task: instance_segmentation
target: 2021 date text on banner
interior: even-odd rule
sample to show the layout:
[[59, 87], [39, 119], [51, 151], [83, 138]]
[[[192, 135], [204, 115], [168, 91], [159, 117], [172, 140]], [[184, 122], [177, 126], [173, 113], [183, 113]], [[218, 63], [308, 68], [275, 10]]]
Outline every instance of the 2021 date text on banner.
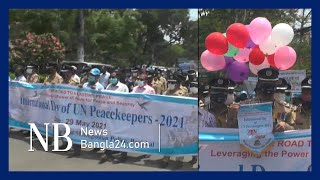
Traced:
[[272, 148], [268, 151], [263, 153], [259, 156], [240, 149], [239, 136], [239, 130], [235, 129], [230, 129], [206, 128], [206, 132], [204, 129], [199, 135], [200, 141], [199, 148], [199, 161], [200, 171], [311, 171], [311, 130], [305, 130], [291, 131], [275, 134], [275, 141]]
[[[9, 82], [9, 123], [10, 127], [26, 129], [30, 130], [29, 123], [35, 123], [40, 132], [44, 134], [45, 130], [44, 123], [67, 123], [71, 130], [70, 137], [73, 143], [80, 144], [84, 147], [116, 149], [120, 151], [145, 153], [150, 154], [179, 155], [193, 155], [198, 153], [198, 122], [197, 118], [198, 114], [197, 99], [194, 98], [139, 94], [114, 92], [112, 91], [104, 92], [64, 85], [54, 85], [32, 84], [16, 82]], [[52, 124], [49, 124], [49, 135], [53, 135], [53, 131]], [[97, 143], [106, 147], [96, 147]]]

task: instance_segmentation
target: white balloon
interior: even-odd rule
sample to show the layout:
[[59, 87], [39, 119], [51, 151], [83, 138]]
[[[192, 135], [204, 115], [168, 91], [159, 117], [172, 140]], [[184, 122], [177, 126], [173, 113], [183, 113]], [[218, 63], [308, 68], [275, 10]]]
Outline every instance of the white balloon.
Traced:
[[294, 36], [294, 32], [291, 26], [285, 23], [278, 23], [272, 30], [271, 35], [271, 39], [274, 44], [279, 47], [282, 47], [287, 45], [292, 41]]
[[274, 54], [277, 50], [278, 49], [275, 43], [271, 40], [271, 36], [269, 36], [266, 41], [265, 41], [259, 45], [260, 50], [265, 54], [269, 55]]
[[268, 60], [266, 57], [264, 61], [262, 64], [258, 65], [254, 65], [250, 63], [249, 64], [249, 68], [252, 73], [256, 75], [258, 74], [258, 70], [259, 71], [262, 69], [269, 68], [270, 66], [269, 62], [268, 64]]

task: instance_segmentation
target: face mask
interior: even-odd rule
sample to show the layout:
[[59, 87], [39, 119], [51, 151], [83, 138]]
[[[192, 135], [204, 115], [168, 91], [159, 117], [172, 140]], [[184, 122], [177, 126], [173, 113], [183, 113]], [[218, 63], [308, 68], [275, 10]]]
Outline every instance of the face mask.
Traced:
[[229, 105], [233, 103], [235, 98], [234, 99], [234, 94], [228, 94], [227, 97], [226, 101], [224, 103], [225, 105]]
[[212, 101], [216, 103], [217, 104], [222, 104], [226, 101], [227, 97], [227, 95], [222, 94], [219, 94], [212, 96]]
[[190, 90], [191, 93], [196, 94], [198, 93], [198, 88], [196, 87], [191, 87]]
[[89, 84], [90, 83], [94, 83], [96, 80], [96, 78], [92, 76], [89, 76], [88, 79]]
[[111, 85], [112, 84], [117, 84], [118, 83], [118, 79], [116, 78], [110, 78]]
[[136, 84], [140, 87], [143, 87], [144, 85], [144, 81], [140, 80], [136, 82], [138, 83]]
[[175, 89], [175, 84], [168, 84], [168, 90], [172, 90]]
[[208, 95], [206, 98], [205, 96], [204, 103], [205, 105], [209, 105], [210, 101], [210, 97]]
[[27, 74], [31, 74], [32, 73], [32, 69], [27, 69], [26, 72]]
[[291, 101], [291, 97], [289, 96], [285, 96], [285, 101], [288, 103], [292, 102]]
[[274, 95], [274, 99], [282, 101], [285, 101], [286, 97], [284, 93], [275, 93]]

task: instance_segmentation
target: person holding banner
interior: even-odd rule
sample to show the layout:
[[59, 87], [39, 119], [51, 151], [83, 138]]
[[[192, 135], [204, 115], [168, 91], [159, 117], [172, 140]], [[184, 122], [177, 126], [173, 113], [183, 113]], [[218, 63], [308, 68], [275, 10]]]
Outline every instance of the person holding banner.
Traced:
[[103, 90], [104, 88], [104, 86], [103, 85], [99, 83], [100, 74], [100, 70], [97, 68], [93, 68], [93, 70], [92, 68], [88, 77], [88, 82], [87, 82], [82, 85], [81, 86], [81, 83], [79, 87], [95, 89], [96, 90]]
[[22, 66], [18, 65], [15, 69], [14, 74], [15, 74], [15, 78], [14, 81], [18, 81], [25, 82], [27, 81], [23, 74], [24, 74], [24, 68]]
[[39, 81], [39, 76], [36, 72], [36, 71], [38, 67], [39, 66], [34, 63], [30, 63], [27, 67], [26, 71], [28, 75], [27, 78], [27, 82], [30, 83], [38, 83]]
[[[258, 71], [258, 81], [255, 88], [256, 98], [247, 100], [239, 103], [242, 104], [259, 103], [268, 102], [273, 102], [273, 107], [272, 109], [274, 129], [275, 132], [281, 132], [289, 130], [294, 130], [294, 126], [296, 114], [295, 112], [297, 107], [283, 101], [277, 100], [279, 99], [274, 99], [274, 95], [276, 90], [276, 87], [280, 84], [278, 76], [279, 75], [279, 71], [275, 69], [271, 68], [266, 68]], [[228, 124], [234, 124], [234, 126], [228, 128], [238, 128], [237, 114], [240, 106], [238, 102], [237, 104], [230, 105], [228, 113], [227, 120]]]
[[[170, 75], [168, 81], [168, 88], [166, 92], [162, 95], [177, 96], [183, 96], [188, 97], [188, 90], [187, 88], [182, 86], [181, 84], [185, 78], [182, 74], [176, 72], [176, 73]], [[170, 156], [165, 156], [160, 160], [159, 164], [160, 168], [166, 168], [169, 164]], [[178, 156], [180, 157], [176, 157], [176, 163], [174, 167], [174, 169], [178, 169], [182, 167], [183, 165], [183, 161], [184, 157], [182, 156]], [[196, 159], [192, 158], [194, 159], [190, 162], [193, 163], [196, 161]]]
[[63, 72], [64, 79], [63, 84], [67, 84], [69, 85], [76, 86], [80, 84], [80, 78], [75, 76], [75, 71], [74, 67], [66, 65], [62, 67], [61, 72], [62, 74]]
[[47, 64], [46, 69], [48, 70], [49, 74], [44, 81], [44, 84], [59, 84], [63, 83], [63, 79], [57, 72], [58, 68], [58, 64], [54, 62], [51, 62]]
[[213, 79], [209, 82], [210, 88], [210, 105], [209, 112], [213, 114], [214, 114], [215, 117], [217, 121], [217, 127], [224, 128], [228, 127], [227, 126], [226, 120], [227, 110], [227, 105], [224, 103], [227, 101], [228, 95], [229, 80], [228, 79], [220, 78], [215, 78], [217, 79]]
[[142, 74], [137, 77], [137, 86], [133, 87], [132, 93], [136, 93], [149, 94], [156, 94], [154, 88], [152, 88], [152, 87], [148, 85], [148, 78], [147, 74]]
[[[104, 91], [113, 91], [129, 93], [129, 91], [128, 87], [124, 84], [120, 82], [119, 77], [116, 71], [115, 71], [111, 73], [110, 76], [109, 80], [110, 82]], [[99, 164], [101, 164], [109, 160], [113, 159], [112, 153], [113, 154], [118, 153], [118, 151], [114, 151], [106, 149], [99, 162]], [[118, 163], [125, 160], [127, 153], [125, 152], [123, 152], [121, 153], [122, 159], [115, 159], [114, 158], [113, 163]]]
[[310, 129], [311, 127], [311, 113], [312, 109], [311, 107], [312, 103], [311, 84], [311, 77], [306, 77], [301, 83], [302, 94], [301, 97], [302, 101], [300, 105], [298, 107], [297, 116], [295, 125], [295, 129]]

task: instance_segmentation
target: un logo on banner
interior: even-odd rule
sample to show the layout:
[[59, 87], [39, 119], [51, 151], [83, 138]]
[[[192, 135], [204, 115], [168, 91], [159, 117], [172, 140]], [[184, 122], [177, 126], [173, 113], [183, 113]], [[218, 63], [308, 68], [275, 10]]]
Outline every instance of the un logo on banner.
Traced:
[[[72, 141], [70, 137], [68, 137], [70, 133], [70, 126], [64, 123], [52, 123], [54, 132], [54, 147], [52, 151], [55, 152], [62, 152], [70, 150], [72, 146]], [[48, 151], [48, 127], [50, 123], [44, 123], [46, 131], [45, 140], [39, 131], [35, 123], [28, 123], [30, 126], [30, 148], [28, 151], [34, 152], [33, 145], [33, 138], [32, 133], [34, 132], [36, 136], [39, 140], [44, 150], [44, 151]], [[68, 144], [66, 148], [64, 149], [59, 149], [59, 138], [64, 138], [66, 139]], [[64, 135], [59, 135], [63, 133], [59, 133], [59, 126], [63, 125], [65, 129], [65, 131]]]

